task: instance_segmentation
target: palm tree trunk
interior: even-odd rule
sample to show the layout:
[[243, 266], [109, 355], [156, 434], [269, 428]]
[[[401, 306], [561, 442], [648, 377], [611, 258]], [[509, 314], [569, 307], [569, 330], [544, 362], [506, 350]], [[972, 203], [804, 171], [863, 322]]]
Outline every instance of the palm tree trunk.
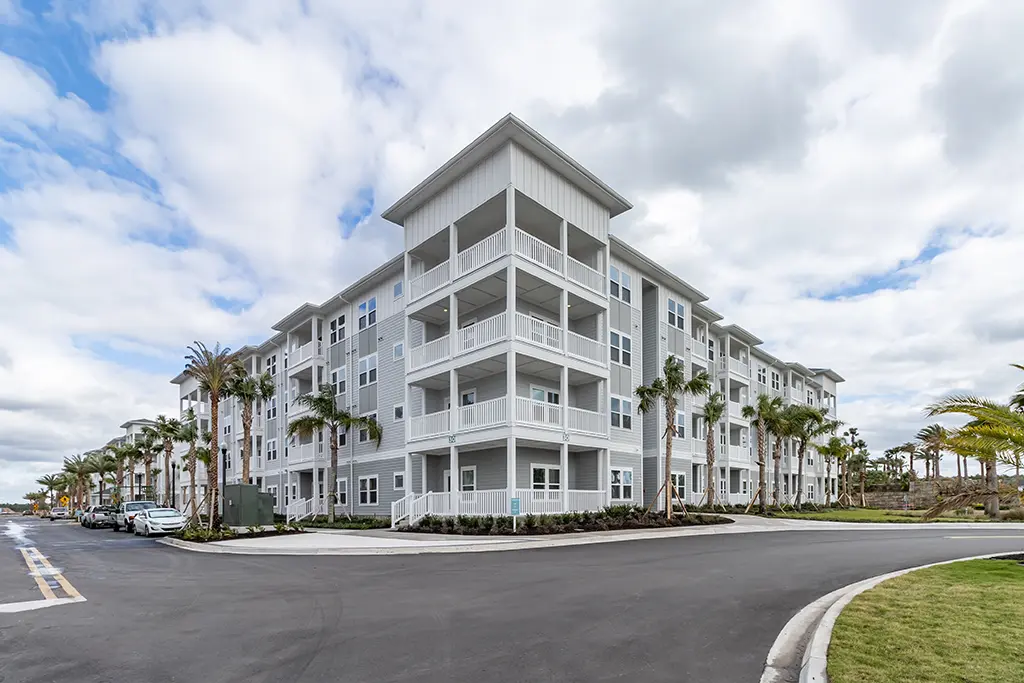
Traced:
[[149, 493], [152, 487], [152, 455], [147, 455], [144, 462], [144, 466], [146, 486]]
[[665, 461], [665, 484], [666, 518], [671, 520], [673, 511], [672, 506], [673, 502], [671, 474], [671, 465], [676, 406], [676, 400], [672, 397], [668, 397], [665, 402], [666, 408], [666, 429], [665, 438], [666, 442]]
[[170, 507], [172, 496], [171, 467], [170, 467], [173, 448], [173, 442], [168, 440], [164, 446], [164, 477], [165, 481], [164, 490], [164, 505]]
[[860, 475], [859, 488], [859, 498], [860, 496], [859, 504], [861, 508], [866, 507], [865, 489], [866, 469], [865, 467], [861, 467], [859, 475]]
[[246, 485], [249, 481], [250, 471], [251, 445], [251, 429], [253, 417], [253, 403], [248, 401], [243, 404], [242, 412], [243, 434], [242, 459], [242, 483]]
[[832, 463], [831, 458], [826, 458], [826, 471], [825, 486], [826, 492], [825, 503], [826, 507], [829, 507], [831, 503], [831, 491], [832, 487], [831, 482], [831, 473]]
[[188, 469], [190, 477], [190, 499], [191, 515], [193, 518], [198, 514], [196, 496], [197, 491], [196, 482], [196, 461], [195, 444], [191, 443], [188, 457]]
[[[331, 454], [329, 476], [328, 519], [329, 523], [333, 524], [335, 520], [335, 507], [337, 503], [337, 491], [338, 449], [338, 426], [331, 426], [330, 431], [330, 450]], [[406, 483], [409, 491], [412, 491], [411, 482]]]
[[797, 510], [802, 510], [803, 478], [805, 451], [806, 447], [805, 442], [801, 440], [798, 452], [798, 472], [796, 486], [796, 506]]
[[781, 438], [777, 437], [775, 441], [775, 449], [773, 455], [774, 474], [773, 497], [773, 505], [777, 507], [781, 508], [780, 488], [781, 472]]
[[217, 504], [219, 491], [218, 487], [219, 445], [219, 393], [210, 391], [210, 411], [211, 436], [209, 466], [207, 466], [208, 482], [208, 513], [210, 528], [219, 528], [220, 524], [219, 511]]
[[709, 507], [714, 505], [715, 493], [714, 483], [715, 463], [715, 451], [714, 434], [715, 430], [712, 428], [708, 430], [706, 438], [706, 454], [708, 471], [707, 492], [707, 503]]
[[128, 471], [130, 482], [130, 500], [135, 500], [134, 484], [135, 486], [134, 471], [134, 463], [130, 463]]
[[764, 515], [767, 511], [766, 468], [766, 440], [767, 436], [765, 424], [763, 420], [759, 418], [757, 427], [758, 431], [758, 464], [759, 486], [759, 512]]
[[957, 487], [958, 489], [962, 488], [963, 484], [961, 469], [961, 459], [959, 455], [957, 455]]
[[998, 518], [999, 514], [998, 477], [995, 462], [984, 462], [984, 468], [986, 481], [988, 490], [991, 491], [985, 503], [985, 511], [988, 517], [992, 519]]

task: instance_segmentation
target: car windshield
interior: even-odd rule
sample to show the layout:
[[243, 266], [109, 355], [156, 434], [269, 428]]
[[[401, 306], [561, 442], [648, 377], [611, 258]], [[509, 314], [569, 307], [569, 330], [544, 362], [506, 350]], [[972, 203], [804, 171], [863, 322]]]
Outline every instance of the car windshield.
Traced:
[[134, 511], [150, 509], [156, 507], [155, 503], [149, 502], [135, 502], [131, 503], [126, 503], [126, 510], [130, 511]]
[[149, 517], [153, 518], [162, 517], [179, 517], [181, 514], [174, 510], [153, 510], [147, 513]]
[[67, 510], [67, 508], [59, 507], [55, 507], [57, 508], [53, 508], [53, 512], [66, 512]]

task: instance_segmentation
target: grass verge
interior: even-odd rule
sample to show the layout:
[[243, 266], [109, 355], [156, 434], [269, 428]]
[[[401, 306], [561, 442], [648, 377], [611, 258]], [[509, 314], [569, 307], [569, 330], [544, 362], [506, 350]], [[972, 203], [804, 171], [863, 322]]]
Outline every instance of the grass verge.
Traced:
[[[923, 517], [925, 511], [921, 510], [904, 511], [900, 510], [888, 510], [861, 508], [852, 509], [823, 509], [819, 511], [800, 512], [794, 511], [771, 511], [770, 516], [776, 518], [845, 522], [926, 523]], [[942, 522], [986, 522], [991, 520], [981, 515], [964, 516], [944, 515], [929, 521]]]
[[940, 682], [1001, 683], [1024, 680], [1024, 640], [1020, 636], [1024, 623], [1024, 566], [1013, 560], [974, 560], [928, 568], [892, 579], [854, 598], [836, 621], [828, 656], [828, 674], [832, 683], [936, 683]]

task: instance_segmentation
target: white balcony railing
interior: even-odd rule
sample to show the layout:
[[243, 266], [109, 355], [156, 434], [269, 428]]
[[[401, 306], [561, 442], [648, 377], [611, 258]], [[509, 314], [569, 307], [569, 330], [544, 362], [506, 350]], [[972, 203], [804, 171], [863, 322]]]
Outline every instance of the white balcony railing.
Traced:
[[598, 511], [605, 507], [605, 491], [570, 490], [565, 491], [565, 504], [563, 510], [566, 512], [575, 512]]
[[409, 286], [411, 300], [415, 300], [448, 284], [451, 280], [450, 268], [450, 264], [447, 260], [415, 278], [410, 279]]
[[450, 426], [450, 419], [448, 410], [445, 410], [420, 416], [410, 418], [410, 439], [421, 439], [433, 437], [449, 433]]
[[507, 231], [503, 229], [490, 235], [479, 242], [458, 253], [457, 260], [458, 268], [455, 276], [460, 277], [480, 268], [506, 254], [508, 249]]
[[729, 445], [729, 456], [731, 460], [737, 461], [750, 460], [750, 446]]
[[520, 499], [520, 511], [522, 515], [530, 514], [534, 515], [543, 514], [556, 514], [562, 512], [563, 494], [562, 490], [530, 489], [515, 489], [516, 497]]
[[289, 447], [288, 464], [310, 462], [314, 459], [315, 449], [315, 444], [311, 441], [310, 443], [300, 444]]
[[599, 294], [605, 294], [605, 286], [607, 279], [602, 273], [576, 260], [571, 257], [567, 257], [567, 270], [566, 275], [569, 280]]
[[733, 418], [737, 418], [742, 419], [742, 412], [743, 404], [733, 401], [729, 401], [729, 416]]
[[558, 274], [563, 274], [563, 256], [561, 251], [536, 237], [516, 227], [515, 232], [515, 247], [516, 253]]
[[460, 355], [508, 338], [507, 313], [503, 312], [499, 314], [462, 328], [458, 331], [456, 352]]
[[749, 365], [738, 359], [730, 358], [729, 361], [729, 367], [731, 371], [736, 373], [745, 378], [749, 378]]
[[566, 354], [604, 366], [607, 364], [608, 358], [607, 346], [600, 342], [570, 331], [571, 332], [567, 332], [566, 347]]
[[789, 397], [792, 401], [797, 402], [803, 402], [803, 398], [801, 395], [801, 391], [794, 388], [789, 388]]
[[420, 368], [448, 359], [450, 355], [450, 339], [448, 334], [444, 336], [421, 345], [410, 349], [409, 354], [410, 369], [414, 370]]
[[562, 332], [561, 328], [546, 322], [521, 313], [517, 312], [515, 330], [516, 337], [521, 340], [554, 350], [562, 351]]
[[692, 405], [695, 407], [702, 407], [706, 404], [707, 398], [707, 394], [702, 393], [698, 394], [692, 394]]
[[598, 435], [606, 435], [608, 432], [609, 420], [607, 415], [602, 413], [574, 407], [567, 407], [567, 427], [569, 431]]
[[691, 438], [692, 446], [692, 450], [693, 454], [698, 455], [706, 455], [706, 439]]
[[469, 405], [458, 407], [458, 424], [460, 430], [471, 430], [506, 424], [508, 420], [507, 405], [507, 398], [503, 396], [498, 398]]
[[451, 493], [456, 514], [481, 516], [494, 515], [510, 515], [510, 508], [507, 488], [498, 490], [462, 491]]
[[550, 427], [562, 425], [562, 406], [539, 401], [535, 401], [527, 397], [516, 397], [516, 422]]

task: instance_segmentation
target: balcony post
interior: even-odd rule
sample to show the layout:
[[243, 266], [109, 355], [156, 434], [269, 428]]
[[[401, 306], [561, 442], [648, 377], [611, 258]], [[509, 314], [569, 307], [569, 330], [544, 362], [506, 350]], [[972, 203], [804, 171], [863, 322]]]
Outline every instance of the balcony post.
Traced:
[[506, 188], [506, 228], [508, 231], [507, 237], [509, 246], [509, 254], [514, 253], [514, 233], [516, 217], [515, 208], [515, 187], [510, 183]]
[[517, 415], [516, 366], [517, 355], [515, 350], [510, 350], [507, 355], [506, 380], [506, 396], [507, 424], [510, 426], [516, 423]]
[[567, 512], [567, 497], [569, 474], [568, 442], [563, 440], [560, 450], [560, 488], [562, 500], [562, 512]]
[[458, 322], [459, 314], [458, 310], [459, 304], [458, 298], [453, 291], [449, 296], [449, 358], [455, 358], [457, 354], [458, 336]]
[[568, 367], [564, 365], [560, 368], [560, 390], [561, 424], [564, 434], [568, 432], [569, 425], [568, 414]]
[[[560, 293], [560, 308], [561, 312], [559, 322], [562, 347], [562, 354], [568, 354], [568, 329], [569, 313], [568, 292], [564, 285]], [[565, 395], [564, 391], [562, 395], [564, 400]]]
[[517, 456], [516, 452], [517, 444], [517, 438], [511, 435], [507, 440], [506, 475], [506, 485], [508, 492], [509, 501], [515, 497], [516, 483], [516, 464]]
[[564, 276], [568, 277], [568, 242], [567, 221], [563, 218], [560, 223], [560, 247], [562, 259], [562, 271]]
[[455, 434], [458, 430], [458, 420], [457, 416], [460, 403], [458, 376], [457, 370], [453, 368], [449, 372], [449, 426], [450, 434]]
[[449, 509], [455, 514], [459, 514], [459, 506], [461, 486], [461, 475], [459, 465], [459, 447], [454, 444], [450, 446], [450, 463], [449, 467], [451, 474], [451, 484], [449, 488], [449, 494], [450, 502]]
[[412, 470], [412, 453], [407, 450], [405, 454], [404, 471], [404, 479], [405, 489], [404, 494], [407, 495], [414, 493]]

